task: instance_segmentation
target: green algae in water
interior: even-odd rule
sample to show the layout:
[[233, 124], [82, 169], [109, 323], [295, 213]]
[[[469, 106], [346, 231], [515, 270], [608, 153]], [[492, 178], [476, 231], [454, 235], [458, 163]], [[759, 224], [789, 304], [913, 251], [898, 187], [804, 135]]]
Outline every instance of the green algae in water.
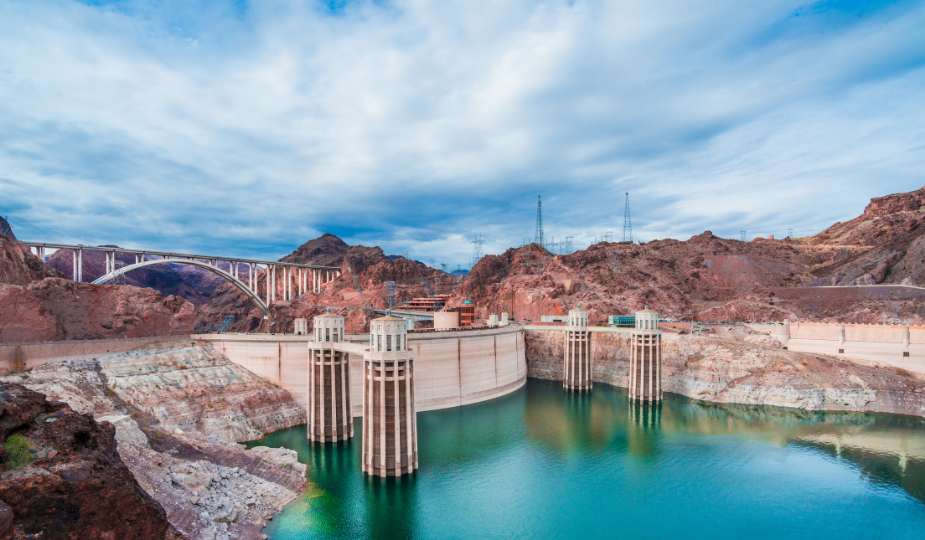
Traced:
[[532, 380], [512, 395], [467, 407], [418, 413], [420, 469], [410, 477], [383, 480], [365, 477], [360, 468], [362, 425], [356, 418], [354, 441], [323, 445], [308, 444], [305, 425], [278, 432], [250, 445], [284, 446], [297, 451], [314, 486], [276, 516], [264, 531], [272, 540], [380, 538], [538, 538], [833, 539], [908, 538], [925, 537], [925, 425], [922, 419], [879, 414], [814, 412], [780, 408], [703, 403], [671, 395], [659, 406], [630, 404], [624, 390], [598, 384], [590, 394], [565, 393], [559, 383]]

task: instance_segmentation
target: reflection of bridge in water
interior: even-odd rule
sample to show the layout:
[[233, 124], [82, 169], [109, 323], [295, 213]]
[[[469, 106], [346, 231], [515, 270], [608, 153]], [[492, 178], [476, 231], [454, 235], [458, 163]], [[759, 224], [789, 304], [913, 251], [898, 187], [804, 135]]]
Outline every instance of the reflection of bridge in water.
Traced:
[[[157, 264], [189, 265], [201, 268], [220, 276], [240, 290], [262, 311], [265, 317], [269, 315], [269, 306], [277, 300], [277, 292], [282, 301], [289, 301], [309, 291], [319, 293], [322, 285], [340, 277], [341, 269], [336, 267], [218, 256], [96, 246], [74, 245], [31, 242], [25, 242], [44, 262], [46, 250], [70, 250], [73, 254], [73, 281], [83, 281], [83, 251], [103, 252], [105, 256], [105, 270], [103, 276], [95, 280], [93, 284], [105, 284], [133, 270]], [[135, 263], [117, 268], [116, 254], [134, 255]], [[263, 276], [264, 290], [260, 292], [261, 272]], [[246, 267], [246, 275], [241, 273], [242, 266]]]

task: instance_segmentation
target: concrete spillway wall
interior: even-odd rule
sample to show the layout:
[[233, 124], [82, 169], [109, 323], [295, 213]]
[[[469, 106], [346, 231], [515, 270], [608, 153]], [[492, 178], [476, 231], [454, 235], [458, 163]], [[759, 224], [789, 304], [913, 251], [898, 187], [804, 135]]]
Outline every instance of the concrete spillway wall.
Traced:
[[[408, 334], [408, 343], [414, 355], [415, 369], [414, 385], [416, 410], [423, 411], [453, 407], [475, 403], [508, 394], [524, 385], [527, 375], [523, 327], [513, 325], [494, 329]], [[208, 343], [220, 350], [231, 361], [288, 390], [300, 405], [306, 406], [308, 399], [307, 370], [308, 336], [210, 334], [193, 336], [196, 340]], [[368, 335], [352, 335], [347, 342], [335, 344], [349, 353], [352, 411], [354, 416], [362, 416], [362, 354], [369, 340]]]

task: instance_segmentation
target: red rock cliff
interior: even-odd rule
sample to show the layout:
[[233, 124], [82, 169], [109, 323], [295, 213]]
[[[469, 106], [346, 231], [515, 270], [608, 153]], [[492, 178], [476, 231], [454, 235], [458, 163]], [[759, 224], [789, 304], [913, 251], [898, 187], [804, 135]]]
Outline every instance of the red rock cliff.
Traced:
[[165, 512], [160, 505], [143, 491], [116, 452], [115, 427], [107, 423], [97, 424], [90, 415], [78, 415], [66, 403], [46, 401], [44, 395], [14, 384], [0, 386], [0, 440], [6, 441], [12, 433], [26, 438], [34, 454], [34, 461], [21, 470], [3, 470], [0, 474], [0, 498], [12, 511], [12, 526], [27, 534], [41, 533], [42, 540], [99, 539], [162, 539], [172, 534]]

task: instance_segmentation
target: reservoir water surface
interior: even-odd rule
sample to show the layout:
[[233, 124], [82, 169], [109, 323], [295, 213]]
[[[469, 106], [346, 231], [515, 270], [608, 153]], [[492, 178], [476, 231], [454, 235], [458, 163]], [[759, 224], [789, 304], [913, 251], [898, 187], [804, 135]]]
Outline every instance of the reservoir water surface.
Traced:
[[600, 384], [589, 394], [567, 394], [558, 383], [529, 379], [525, 387], [506, 397], [466, 407], [418, 413], [420, 468], [409, 478], [381, 480], [364, 477], [360, 467], [361, 419], [355, 419], [356, 439], [346, 444], [310, 445], [304, 425], [272, 434], [254, 445], [283, 446], [298, 451], [312, 485], [264, 530], [272, 540], [309, 539], [583, 538], [786, 539], [925, 539], [925, 421], [917, 418], [861, 413], [822, 413], [770, 407], [710, 404], [668, 394], [660, 406], [630, 404], [624, 390]]

